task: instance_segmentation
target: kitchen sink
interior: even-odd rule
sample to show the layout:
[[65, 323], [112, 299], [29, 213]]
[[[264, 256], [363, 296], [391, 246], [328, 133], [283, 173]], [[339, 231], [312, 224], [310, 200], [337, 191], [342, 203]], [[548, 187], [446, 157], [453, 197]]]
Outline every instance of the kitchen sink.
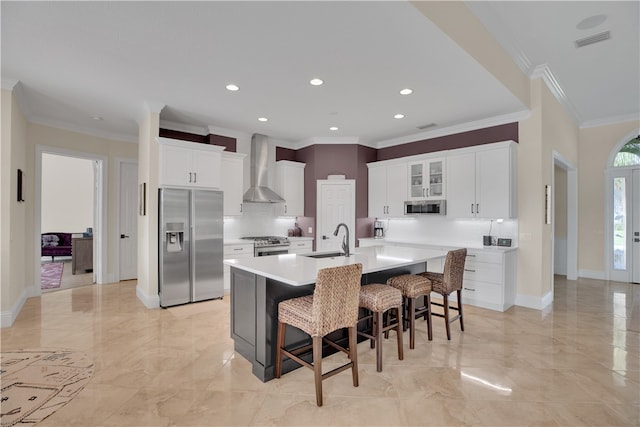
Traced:
[[304, 256], [312, 258], [327, 258], [340, 257], [345, 256], [344, 253], [340, 252], [333, 252], [329, 253], [314, 253], [303, 255]]

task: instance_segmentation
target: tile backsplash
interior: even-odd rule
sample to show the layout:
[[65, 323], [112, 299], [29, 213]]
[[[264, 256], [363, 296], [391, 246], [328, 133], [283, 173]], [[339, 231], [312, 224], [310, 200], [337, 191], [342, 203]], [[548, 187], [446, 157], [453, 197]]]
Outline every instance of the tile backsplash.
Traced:
[[505, 220], [501, 222], [482, 219], [451, 219], [441, 216], [424, 215], [412, 217], [382, 220], [385, 226], [385, 237], [389, 239], [428, 243], [473, 246], [483, 246], [483, 235], [490, 235], [494, 237], [512, 238], [512, 246], [517, 246], [518, 230], [518, 220]]
[[277, 205], [269, 203], [245, 203], [243, 206], [243, 216], [224, 216], [224, 235], [225, 239], [233, 239], [248, 236], [264, 236], [268, 235], [283, 236], [287, 236], [288, 229], [292, 228], [296, 221], [295, 217], [286, 217], [276, 216], [276, 211]]

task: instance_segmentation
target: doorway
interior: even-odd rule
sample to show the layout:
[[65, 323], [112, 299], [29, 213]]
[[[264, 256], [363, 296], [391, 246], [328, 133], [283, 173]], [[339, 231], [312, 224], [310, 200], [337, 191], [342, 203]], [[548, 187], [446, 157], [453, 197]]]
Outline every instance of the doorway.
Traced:
[[347, 225], [350, 232], [349, 241], [349, 246], [352, 251], [355, 247], [355, 180], [349, 179], [333, 179], [329, 180], [317, 180], [317, 215], [316, 238], [316, 251], [341, 251], [344, 233], [334, 237], [334, 232], [338, 224], [343, 223]]
[[[104, 219], [106, 215], [106, 196], [103, 185], [106, 181], [106, 158], [102, 156], [54, 147], [36, 145], [35, 181], [34, 238], [34, 274], [33, 295], [41, 295], [42, 271], [41, 263], [42, 249], [42, 233], [61, 231], [66, 230], [48, 230], [43, 228], [43, 214], [43, 209], [47, 209], [47, 200], [43, 198], [43, 162], [48, 161], [44, 158], [50, 155], [72, 161], [87, 161], [92, 173], [88, 185], [92, 190], [90, 213], [82, 216], [84, 222], [91, 222], [91, 226], [76, 224], [68, 232], [70, 239], [77, 245], [82, 245], [82, 250], [76, 250], [76, 255], [83, 255], [74, 259], [72, 250], [68, 260], [69, 264], [62, 271], [66, 268], [68, 276], [78, 285], [77, 280], [87, 281], [80, 284], [104, 283], [104, 270], [106, 251], [105, 226]], [[72, 195], [65, 208], [69, 217], [73, 214], [75, 196], [86, 198], [86, 191], [83, 190], [84, 197], [78, 193], [81, 179], [88, 180], [77, 176], [75, 181], [71, 184], [66, 185], [63, 192]], [[73, 179], [75, 169], [71, 168], [70, 172]], [[90, 275], [81, 277], [77, 273]]]
[[551, 186], [554, 200], [552, 204], [552, 217], [551, 274], [550, 282], [553, 296], [554, 280], [554, 274], [566, 275], [567, 280], [577, 280], [578, 276], [578, 204], [577, 200], [578, 188], [577, 171], [576, 167], [559, 153], [553, 150], [552, 158], [553, 166], [552, 182]]

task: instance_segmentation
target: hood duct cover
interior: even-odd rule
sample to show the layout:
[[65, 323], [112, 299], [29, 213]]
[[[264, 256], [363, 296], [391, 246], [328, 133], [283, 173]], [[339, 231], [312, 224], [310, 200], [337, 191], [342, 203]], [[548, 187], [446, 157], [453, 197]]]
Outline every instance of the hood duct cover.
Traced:
[[251, 179], [251, 186], [245, 193], [243, 197], [243, 202], [266, 203], [272, 203], [285, 202], [285, 200], [274, 191], [268, 187], [268, 140], [267, 136], [259, 134], [253, 134], [251, 142], [251, 152], [250, 159], [251, 167], [250, 171]]

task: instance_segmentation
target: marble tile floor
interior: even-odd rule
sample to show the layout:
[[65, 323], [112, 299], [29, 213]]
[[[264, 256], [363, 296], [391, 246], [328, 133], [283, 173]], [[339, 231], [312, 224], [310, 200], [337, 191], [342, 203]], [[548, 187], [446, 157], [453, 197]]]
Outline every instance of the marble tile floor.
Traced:
[[[37, 426], [195, 426], [232, 425], [357, 426], [446, 425], [519, 426], [640, 425], [640, 333], [628, 329], [640, 296], [640, 285], [584, 279], [569, 281], [556, 277], [554, 306], [543, 312], [516, 306], [504, 313], [465, 306], [465, 332], [461, 332], [457, 323], [452, 325], [452, 340], [447, 342], [442, 318], [434, 318], [434, 341], [426, 340], [426, 324], [420, 321], [415, 350], [408, 350], [408, 331], [405, 335], [405, 360], [398, 361], [393, 336], [384, 343], [384, 372], [375, 372], [375, 352], [364, 342], [358, 346], [360, 386], [354, 389], [348, 371], [324, 381], [324, 407], [316, 407], [312, 371], [302, 368], [264, 384], [252, 375], [249, 363], [233, 351], [233, 343], [229, 336], [229, 298], [165, 309], [147, 310], [135, 296], [135, 281], [68, 289], [28, 299], [13, 327], [1, 329], [2, 351], [20, 348], [64, 347], [84, 351], [95, 359], [95, 375], [83, 391], [73, 400]], [[328, 369], [342, 354], [326, 358], [324, 364]]]

